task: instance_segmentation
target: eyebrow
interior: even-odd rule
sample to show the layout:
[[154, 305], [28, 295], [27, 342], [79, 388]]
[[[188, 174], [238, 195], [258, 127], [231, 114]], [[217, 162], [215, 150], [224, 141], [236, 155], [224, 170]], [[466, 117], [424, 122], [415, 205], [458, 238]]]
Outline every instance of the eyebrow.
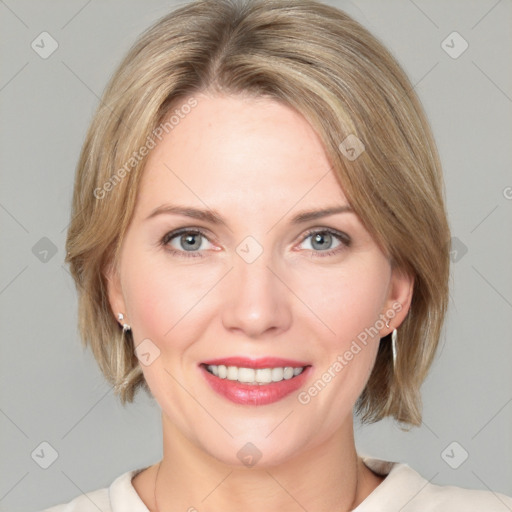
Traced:
[[[194, 207], [165, 204], [153, 210], [145, 220], [148, 220], [162, 214], [179, 215], [201, 220], [216, 225], [222, 225], [226, 226], [227, 224], [220, 214], [214, 210], [199, 209]], [[343, 213], [354, 213], [353, 209], [348, 205], [336, 205], [318, 209], [312, 209], [303, 211], [297, 214], [291, 219], [291, 223], [296, 225], [327, 216]]]

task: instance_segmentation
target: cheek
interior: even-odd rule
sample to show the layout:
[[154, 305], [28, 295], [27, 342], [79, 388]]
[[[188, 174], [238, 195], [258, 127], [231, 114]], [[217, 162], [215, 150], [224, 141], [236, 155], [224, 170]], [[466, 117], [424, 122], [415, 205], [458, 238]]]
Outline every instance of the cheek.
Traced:
[[[174, 262], [161, 253], [156, 258], [154, 254], [135, 250], [124, 260], [122, 269], [125, 277], [123, 287], [128, 312], [136, 342], [148, 338], [161, 347], [172, 340], [172, 346], [178, 348], [180, 343], [185, 344], [195, 333], [186, 331], [196, 329], [198, 317], [201, 313], [201, 300], [213, 285], [204, 274], [182, 264]], [[179, 336], [175, 335], [179, 330]]]
[[339, 427], [341, 419], [349, 416], [369, 377], [378, 351], [380, 336], [373, 329], [376, 325], [387, 295], [391, 269], [386, 260], [375, 254], [367, 254], [342, 265], [336, 273], [332, 271], [308, 277], [304, 284], [303, 293], [310, 289], [307, 302], [330, 331], [324, 328], [317, 331], [317, 357], [316, 373], [309, 387], [305, 388], [298, 397], [300, 403], [309, 408], [312, 414], [316, 411], [323, 416], [324, 433], [328, 433]]
[[313, 273], [304, 273], [305, 278], [302, 280], [300, 296], [308, 299], [304, 300], [312, 312], [326, 328], [327, 336], [323, 337], [321, 341], [331, 354], [333, 350], [346, 350], [357, 336], [376, 324], [380, 314], [384, 312], [382, 308], [386, 301], [391, 270], [387, 260], [379, 254], [372, 252], [349, 259], [341, 264], [337, 270], [331, 268]]
[[[179, 293], [177, 289], [180, 283], [172, 282], [169, 274], [164, 272], [153, 265], [142, 266], [137, 264], [137, 259], [133, 258], [127, 265], [125, 272], [125, 282], [124, 291], [133, 325], [132, 330], [137, 334], [137, 338], [143, 338], [158, 339], [163, 337], [168, 330], [172, 328], [176, 311], [176, 307], [179, 303]], [[136, 269], [145, 268], [143, 272]], [[172, 304], [174, 297], [176, 304]]]

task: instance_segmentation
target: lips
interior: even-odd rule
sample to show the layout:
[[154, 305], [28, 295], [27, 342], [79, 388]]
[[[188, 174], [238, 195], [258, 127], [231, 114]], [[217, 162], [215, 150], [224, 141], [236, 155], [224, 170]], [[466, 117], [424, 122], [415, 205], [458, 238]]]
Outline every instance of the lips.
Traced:
[[[205, 361], [199, 365], [201, 373], [211, 388], [221, 396], [236, 404], [249, 405], [267, 405], [283, 399], [304, 385], [311, 371], [311, 365], [303, 361], [270, 357], [255, 359], [240, 357], [228, 357], [230, 358], [214, 359]], [[245, 383], [215, 375], [208, 370], [211, 366], [230, 368], [228, 367], [247, 368], [256, 370], [286, 368], [302, 368], [301, 373], [277, 382], [259, 383]]]

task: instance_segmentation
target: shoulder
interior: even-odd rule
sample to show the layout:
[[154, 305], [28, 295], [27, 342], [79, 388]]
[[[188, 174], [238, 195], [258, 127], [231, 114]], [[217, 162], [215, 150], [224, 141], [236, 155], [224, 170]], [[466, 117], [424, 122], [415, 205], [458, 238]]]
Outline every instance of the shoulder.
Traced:
[[110, 486], [82, 494], [69, 502], [53, 506], [42, 511], [43, 512], [99, 512], [124, 512], [129, 509], [132, 512], [149, 512], [140, 498], [132, 484], [132, 478], [145, 469], [144, 467], [126, 472], [116, 478]]
[[46, 509], [41, 512], [98, 512], [99, 509], [103, 512], [112, 512], [112, 511], [108, 494], [108, 488], [103, 488], [79, 496], [67, 503], [56, 505]]
[[445, 510], [453, 510], [453, 507], [464, 507], [465, 512], [478, 512], [482, 511], [491, 512], [501, 512], [512, 511], [512, 498], [503, 494], [491, 491], [469, 489], [452, 486], [441, 486], [428, 483], [421, 507], [425, 510], [425, 505], [429, 505], [429, 509], [438, 511]]
[[411, 502], [411, 511], [422, 509], [422, 510], [443, 511], [453, 510], [459, 507], [466, 512], [478, 512], [482, 511], [491, 512], [504, 512], [512, 510], [512, 498], [496, 492], [462, 488], [449, 485], [436, 485], [426, 482], [425, 488], [425, 492], [417, 497], [415, 507], [412, 506], [414, 502]]
[[406, 464], [386, 461], [366, 457], [362, 459], [369, 468], [382, 475], [387, 475], [381, 484], [353, 512], [397, 511], [406, 512], [446, 512], [456, 510], [464, 510], [464, 512], [512, 512], [512, 498], [503, 494], [490, 491], [469, 489], [453, 486], [436, 485], [427, 480]]

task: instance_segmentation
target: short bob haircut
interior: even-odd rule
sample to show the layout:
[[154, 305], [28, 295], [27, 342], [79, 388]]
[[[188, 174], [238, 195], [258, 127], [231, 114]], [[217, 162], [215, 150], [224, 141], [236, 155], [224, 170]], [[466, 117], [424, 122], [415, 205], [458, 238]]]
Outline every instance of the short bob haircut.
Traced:
[[[312, 0], [196, 0], [171, 12], [143, 33], [123, 60], [107, 86], [88, 131], [77, 167], [71, 218], [66, 245], [68, 263], [79, 294], [79, 329], [84, 347], [89, 345], [106, 379], [112, 385], [122, 404], [133, 401], [135, 392], [141, 387], [151, 394], [134, 351], [132, 333], [124, 334], [107, 300], [107, 269], [116, 270], [121, 243], [131, 220], [147, 152], [161, 139], [162, 128], [168, 132], [197, 103], [193, 96], [201, 93], [271, 98], [300, 112], [322, 139], [331, 167], [350, 204], [393, 267], [414, 277], [413, 296], [409, 312], [398, 330], [396, 369], [393, 365], [389, 335], [380, 343], [375, 366], [354, 410], [363, 423], [373, 423], [389, 415], [408, 427], [421, 425], [422, 409], [420, 389], [433, 360], [440, 337], [449, 297], [449, 228], [445, 208], [444, 187], [439, 157], [426, 117], [412, 85], [397, 62], [376, 38], [344, 12]], [[358, 141], [360, 154], [357, 158], [345, 149], [344, 140]]]

